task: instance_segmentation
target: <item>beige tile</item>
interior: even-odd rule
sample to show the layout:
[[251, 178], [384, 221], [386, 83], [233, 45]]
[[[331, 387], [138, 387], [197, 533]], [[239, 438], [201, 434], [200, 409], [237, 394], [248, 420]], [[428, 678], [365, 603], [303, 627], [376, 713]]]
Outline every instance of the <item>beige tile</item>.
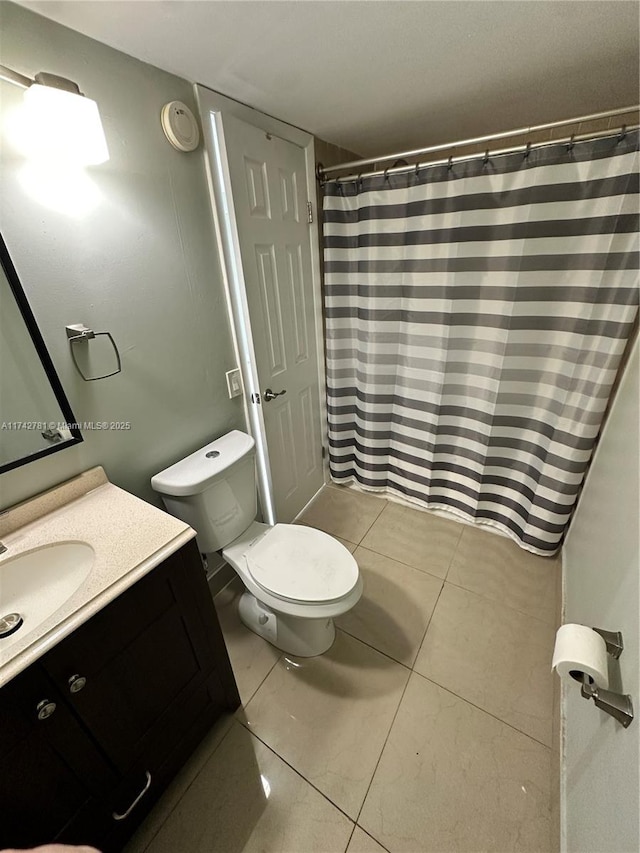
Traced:
[[233, 714], [226, 714], [219, 719], [194, 751], [133, 836], [126, 847], [126, 853], [143, 853], [168, 817], [171, 813], [224, 737], [235, 723]]
[[465, 590], [446, 583], [439, 599], [414, 667], [416, 671], [545, 744], [551, 744], [553, 682], [550, 668], [555, 634], [553, 626]]
[[357, 549], [357, 544], [337, 536], [333, 537], [342, 544], [352, 553]]
[[442, 586], [442, 581], [430, 575], [359, 546], [354, 555], [358, 563], [364, 583], [363, 596], [353, 609], [336, 620], [336, 624], [345, 631], [409, 667], [413, 664], [419, 649]]
[[356, 826], [346, 851], [346, 853], [385, 853], [385, 849], [376, 841], [358, 826]]
[[388, 503], [386, 507], [362, 541], [362, 546], [423, 571], [444, 579], [464, 526], [458, 522], [441, 518], [431, 513], [412, 509], [396, 503]]
[[542, 853], [549, 850], [549, 750], [529, 738], [417, 675], [412, 674], [359, 819], [363, 828], [393, 853], [442, 853], [446, 851], [506, 853]]
[[382, 498], [360, 492], [343, 487], [326, 486], [299, 520], [302, 523], [323, 530], [328, 533], [354, 543], [358, 544], [386, 505], [386, 501]]
[[561, 557], [541, 557], [524, 550], [511, 540], [484, 530], [465, 526], [447, 576], [447, 581], [546, 621], [555, 624], [556, 620], [556, 601], [557, 579], [561, 571]]
[[327, 653], [315, 658], [296, 658], [285, 655], [276, 665], [245, 710], [244, 715], [251, 730], [347, 814], [355, 818], [362, 803], [409, 674], [408, 670], [355, 639], [338, 631], [335, 643]]
[[314, 853], [344, 853], [352, 828], [352, 823], [312, 787], [239, 724], [235, 723], [233, 728], [203, 769], [147, 849], [152, 853], [241, 853]]
[[242, 582], [237, 578], [217, 595], [214, 601], [242, 702], [246, 704], [271, 670], [281, 653], [265, 640], [248, 629], [241, 621], [238, 614], [238, 601], [244, 590]]

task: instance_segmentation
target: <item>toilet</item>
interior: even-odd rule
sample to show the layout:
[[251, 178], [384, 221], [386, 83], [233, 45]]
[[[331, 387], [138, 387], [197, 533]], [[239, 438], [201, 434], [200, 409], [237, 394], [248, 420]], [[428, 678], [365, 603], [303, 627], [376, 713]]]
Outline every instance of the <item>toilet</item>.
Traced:
[[328, 534], [302, 525], [284, 524], [269, 525], [256, 521], [257, 505], [254, 439], [236, 429], [154, 476], [151, 481], [153, 489], [160, 494], [168, 512], [189, 524], [196, 531], [199, 550], [205, 554], [222, 550], [222, 555], [240, 577], [246, 589], [239, 602], [239, 615], [246, 626], [281, 650], [298, 656], [309, 657], [321, 654], [331, 646], [335, 637], [334, 618], [350, 610], [362, 595], [362, 582], [357, 563], [349, 550]]

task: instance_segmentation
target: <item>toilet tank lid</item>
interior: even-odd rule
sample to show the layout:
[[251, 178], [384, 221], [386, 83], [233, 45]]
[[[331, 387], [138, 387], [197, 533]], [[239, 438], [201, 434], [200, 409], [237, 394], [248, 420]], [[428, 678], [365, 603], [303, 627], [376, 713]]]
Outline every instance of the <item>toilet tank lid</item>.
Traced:
[[226, 434], [152, 477], [151, 482], [152, 487], [157, 493], [173, 496], [188, 496], [198, 494], [204, 491], [232, 465], [254, 450], [255, 442], [252, 437], [238, 430], [234, 430]]

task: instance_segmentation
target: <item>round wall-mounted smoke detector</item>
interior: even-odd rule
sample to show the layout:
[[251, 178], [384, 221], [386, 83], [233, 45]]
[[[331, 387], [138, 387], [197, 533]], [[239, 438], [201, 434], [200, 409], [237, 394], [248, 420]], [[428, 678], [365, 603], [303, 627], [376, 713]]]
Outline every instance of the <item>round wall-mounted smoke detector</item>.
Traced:
[[164, 132], [171, 145], [178, 150], [187, 152], [196, 149], [199, 143], [200, 135], [197, 121], [190, 108], [180, 101], [173, 101], [164, 105], [161, 112], [161, 121]]

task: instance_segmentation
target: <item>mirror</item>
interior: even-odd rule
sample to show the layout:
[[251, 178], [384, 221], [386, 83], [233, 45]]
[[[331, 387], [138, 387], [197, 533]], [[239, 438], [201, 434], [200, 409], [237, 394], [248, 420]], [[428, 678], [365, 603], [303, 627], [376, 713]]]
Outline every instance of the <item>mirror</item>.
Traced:
[[7, 250], [6, 244], [0, 234], [0, 474], [82, 441], [82, 437], [75, 425], [75, 419]]

